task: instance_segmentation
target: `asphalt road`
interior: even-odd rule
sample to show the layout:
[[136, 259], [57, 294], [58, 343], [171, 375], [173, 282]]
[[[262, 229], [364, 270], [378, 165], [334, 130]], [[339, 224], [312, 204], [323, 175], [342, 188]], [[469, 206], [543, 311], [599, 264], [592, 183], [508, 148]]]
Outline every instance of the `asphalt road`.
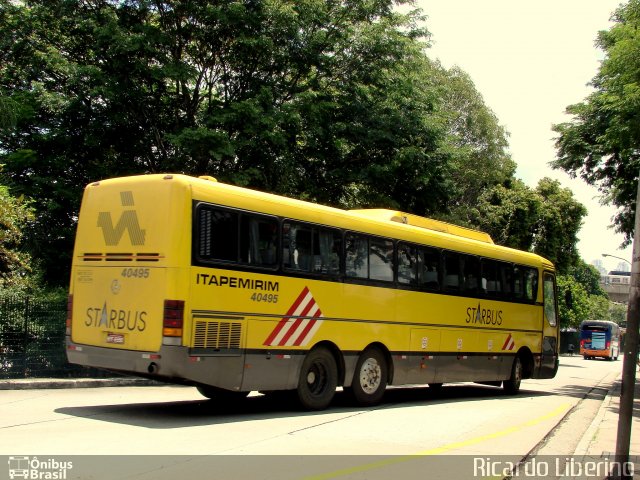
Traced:
[[[450, 478], [478, 477], [468, 470], [474, 457], [521, 458], [534, 452], [556, 455], [571, 455], [622, 366], [622, 361], [587, 360], [577, 357], [562, 357], [558, 376], [550, 380], [524, 380], [520, 394], [510, 397], [497, 388], [472, 384], [448, 384], [437, 394], [426, 387], [389, 388], [382, 404], [372, 408], [353, 407], [339, 391], [330, 409], [320, 412], [304, 412], [286, 397], [255, 394], [233, 405], [220, 405], [202, 398], [195, 388], [175, 386], [120, 387], [50, 390], [0, 390], [0, 455], [54, 458], [73, 456], [78, 476], [65, 478], [201, 478], [215, 471], [215, 478], [378, 478], [389, 478], [398, 469], [407, 468], [434, 473], [433, 468], [466, 470]], [[92, 463], [101, 467], [89, 477], [78, 474], [84, 461], [90, 470]], [[94, 459], [77, 455], [113, 456]], [[570, 422], [571, 430], [561, 428]]]

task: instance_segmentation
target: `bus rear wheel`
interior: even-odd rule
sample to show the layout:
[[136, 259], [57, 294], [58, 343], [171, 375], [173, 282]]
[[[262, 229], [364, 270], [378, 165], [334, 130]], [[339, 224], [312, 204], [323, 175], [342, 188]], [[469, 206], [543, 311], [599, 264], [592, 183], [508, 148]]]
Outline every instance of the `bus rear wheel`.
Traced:
[[348, 390], [350, 394], [357, 404], [363, 406], [371, 406], [379, 403], [382, 399], [386, 390], [388, 374], [388, 368], [385, 356], [379, 349], [373, 348], [367, 348], [360, 356], [356, 365], [354, 376], [351, 386]]
[[337, 378], [338, 374], [336, 361], [332, 354], [328, 349], [320, 347], [310, 351], [307, 355], [302, 366], [299, 378], [297, 390], [298, 399], [304, 408], [310, 410], [321, 410], [326, 408], [331, 402], [335, 394], [337, 386]]
[[519, 356], [516, 356], [512, 368], [511, 375], [509, 379], [503, 381], [503, 388], [506, 393], [512, 395], [517, 394], [520, 389], [521, 382], [523, 375], [523, 369], [522, 362]]

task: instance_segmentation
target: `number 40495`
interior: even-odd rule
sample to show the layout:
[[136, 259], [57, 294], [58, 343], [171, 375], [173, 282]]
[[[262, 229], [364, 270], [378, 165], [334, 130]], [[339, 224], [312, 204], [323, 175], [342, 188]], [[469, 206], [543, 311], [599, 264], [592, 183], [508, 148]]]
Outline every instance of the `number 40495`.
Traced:
[[126, 268], [121, 271], [121, 276], [127, 278], [148, 278], [150, 273], [148, 268]]
[[278, 301], [278, 294], [269, 294], [257, 293], [253, 293], [251, 297], [251, 300], [255, 302], [277, 303]]

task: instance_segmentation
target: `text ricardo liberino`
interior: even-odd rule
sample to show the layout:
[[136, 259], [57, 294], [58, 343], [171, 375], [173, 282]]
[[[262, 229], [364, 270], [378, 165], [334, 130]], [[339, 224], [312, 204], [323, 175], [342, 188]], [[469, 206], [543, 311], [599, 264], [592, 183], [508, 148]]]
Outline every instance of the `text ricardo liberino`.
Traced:
[[593, 460], [577, 460], [572, 457], [552, 457], [545, 459], [534, 458], [526, 462], [516, 462], [493, 459], [489, 457], [475, 457], [474, 462], [474, 477], [544, 478], [548, 477], [579, 478], [604, 478], [610, 475], [617, 476], [631, 477], [634, 473], [634, 464], [630, 462], [617, 462], [604, 458]]

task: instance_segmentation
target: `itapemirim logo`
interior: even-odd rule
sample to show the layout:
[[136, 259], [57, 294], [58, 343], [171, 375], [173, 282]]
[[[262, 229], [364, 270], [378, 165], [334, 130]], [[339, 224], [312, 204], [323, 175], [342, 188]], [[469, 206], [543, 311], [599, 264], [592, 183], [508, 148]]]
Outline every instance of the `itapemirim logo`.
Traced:
[[[132, 245], [144, 245], [145, 241], [145, 230], [141, 229], [139, 224], [136, 210], [132, 209], [123, 211], [114, 227], [111, 212], [99, 212], [98, 216], [97, 225], [102, 229], [105, 242], [107, 246], [114, 246], [118, 245], [126, 229]], [[119, 193], [122, 207], [133, 207], [134, 203], [133, 192], [129, 191], [124, 191]]]
[[41, 459], [37, 457], [21, 456], [10, 456], [8, 460], [9, 478], [12, 480], [17, 478], [39, 480], [63, 480], [67, 479], [67, 472], [73, 468], [73, 462], [69, 461], [59, 461], [53, 458]]

